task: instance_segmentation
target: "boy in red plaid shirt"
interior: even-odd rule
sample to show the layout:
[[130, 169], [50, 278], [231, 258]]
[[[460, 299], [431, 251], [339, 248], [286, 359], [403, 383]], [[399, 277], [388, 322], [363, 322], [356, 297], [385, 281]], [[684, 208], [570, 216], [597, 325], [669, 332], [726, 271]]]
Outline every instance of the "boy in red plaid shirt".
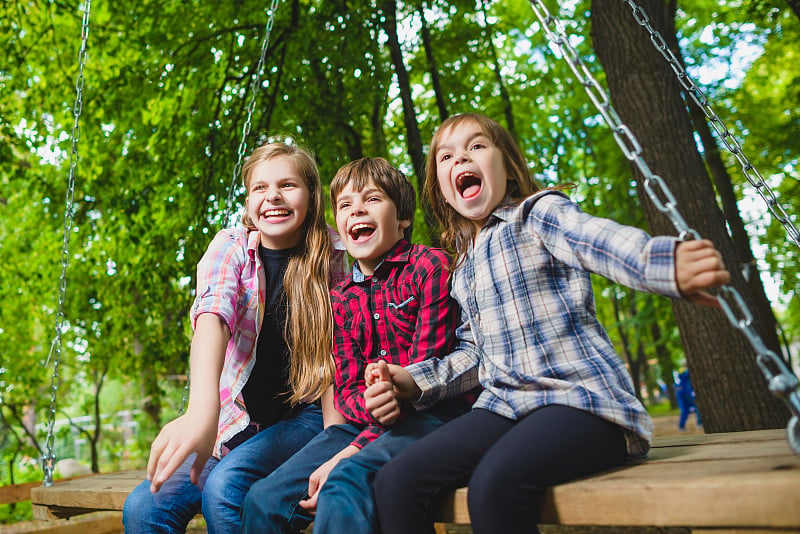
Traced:
[[402, 366], [449, 353], [454, 347], [460, 310], [450, 296], [448, 258], [440, 249], [410, 244], [411, 227], [416, 205], [414, 189], [403, 174], [381, 158], [363, 158], [341, 167], [331, 185], [331, 197], [337, 228], [349, 253], [355, 260], [352, 273], [331, 292], [334, 318], [335, 406], [349, 423], [328, 427], [273, 473], [252, 486], [244, 503], [243, 532], [298, 533], [314, 521], [314, 534], [332, 532], [369, 533], [379, 530], [371, 488], [377, 470], [404, 448], [468, 409], [469, 405], [464, 399], [442, 402], [421, 413], [403, 405], [400, 419], [389, 428], [380, 424], [369, 414], [363, 394], [366, 388], [364, 374], [367, 364], [382, 361]]

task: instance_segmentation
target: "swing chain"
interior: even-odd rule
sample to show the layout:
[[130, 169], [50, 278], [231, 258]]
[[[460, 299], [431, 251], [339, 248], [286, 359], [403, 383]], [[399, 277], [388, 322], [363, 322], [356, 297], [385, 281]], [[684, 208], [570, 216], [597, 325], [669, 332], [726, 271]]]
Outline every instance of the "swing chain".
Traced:
[[[271, 34], [274, 24], [275, 13], [281, 0], [272, 0], [265, 29], [265, 35], [261, 47], [259, 58], [251, 84], [251, 96], [247, 108], [247, 114], [237, 152], [237, 161], [234, 165], [228, 191], [228, 196], [226, 202], [226, 211], [223, 220], [223, 226], [227, 226], [230, 219], [235, 197], [237, 179], [241, 171], [247, 148], [247, 138], [250, 132], [252, 119], [256, 103], [256, 99], [260, 84], [261, 74], [263, 70]], [[184, 413], [188, 403], [191, 377], [187, 373], [187, 382], [183, 390], [179, 415]]]
[[236, 182], [241, 170], [242, 165], [246, 155], [247, 145], [247, 138], [250, 132], [252, 119], [256, 103], [256, 99], [260, 84], [261, 76], [264, 67], [266, 55], [274, 22], [274, 17], [280, 0], [273, 0], [269, 9], [269, 15], [265, 30], [265, 36], [261, 48], [260, 56], [251, 83], [251, 95], [250, 100], [247, 106], [247, 114], [245, 122], [243, 126], [241, 138], [237, 153], [237, 161], [233, 169], [227, 200], [227, 206], [223, 224], [227, 225], [230, 218], [235, 196], [236, 186]]
[[790, 370], [784, 361], [768, 348], [755, 331], [752, 325], [753, 317], [740, 294], [735, 290], [727, 286], [722, 286], [718, 300], [730, 322], [736, 328], [742, 332], [757, 353], [756, 361], [768, 384], [769, 390], [777, 397], [785, 401], [793, 416], [787, 427], [787, 433], [790, 445], [794, 451], [800, 454], [800, 392], [798, 388], [800, 381]]
[[632, 0], [623, 0], [632, 10], [635, 21], [649, 33], [651, 42], [669, 64], [680, 83], [704, 114], [728, 151], [734, 155], [740, 165], [745, 177], [763, 199], [772, 215], [784, 225], [789, 238], [800, 248], [800, 233], [778, 200], [775, 194], [761, 174], [744, 153], [741, 145], [711, 106], [708, 99], [687, 72], [675, 55], [670, 49], [662, 35], [651, 26], [649, 17], [642, 7], [637, 4]]
[[86, 0], [82, 21], [81, 44], [78, 56], [79, 70], [75, 83], [76, 97], [73, 108], [73, 122], [71, 151], [70, 155], [64, 219], [64, 234], [62, 246], [61, 269], [58, 287], [58, 305], [55, 328], [55, 335], [44, 367], [47, 367], [53, 359], [53, 372], [51, 382], [51, 395], [44, 455], [42, 461], [44, 476], [43, 487], [53, 486], [53, 474], [56, 459], [54, 451], [54, 428], [57, 406], [57, 393], [60, 381], [59, 369], [62, 347], [62, 332], [65, 319], [64, 308], [67, 284], [67, 271], [69, 263], [69, 244], [73, 221], [73, 206], [75, 183], [75, 173], [79, 157], [77, 148], [80, 137], [79, 119], [82, 112], [84, 81], [84, 68], [87, 58], [87, 45], [89, 30], [89, 18], [91, 7], [91, 0]]
[[[678, 211], [676, 199], [660, 176], [653, 174], [641, 155], [641, 145], [627, 126], [622, 123], [618, 115], [609, 102], [607, 94], [601, 87], [571, 44], [560, 20], [551, 15], [541, 0], [530, 0], [533, 10], [549, 40], [557, 46], [593, 102], [614, 133], [614, 137], [627, 159], [635, 164], [644, 177], [645, 190], [657, 209], [668, 216], [678, 232], [680, 240], [699, 239], [697, 231], [689, 227]], [[763, 341], [752, 327], [753, 316], [738, 291], [731, 286], [721, 286], [718, 300], [732, 325], [743, 333], [757, 354], [757, 363], [768, 382], [770, 391], [786, 402], [793, 415], [787, 428], [790, 447], [800, 455], [800, 393], [798, 389], [798, 380], [780, 358], [767, 348]], [[739, 319], [728, 302], [728, 297], [734, 301], [741, 314]], [[599, 88], [601, 95], [591, 92]], [[664, 196], [664, 202], [659, 195]]]
[[[546, 6], [539, 0], [530, 0], [531, 5], [548, 39], [556, 45], [579, 82], [585, 89], [590, 99], [611, 129], [613, 136], [626, 158], [634, 163], [643, 175], [645, 188], [658, 210], [668, 216], [681, 238], [699, 238], [699, 234], [688, 225], [677, 209], [677, 201], [661, 177], [653, 173], [643, 158], [641, 145], [628, 126], [624, 124], [611, 104], [607, 94], [580, 57], [576, 49], [572, 46], [560, 20], [550, 14]], [[658, 195], [659, 191], [665, 197], [665, 203]]]

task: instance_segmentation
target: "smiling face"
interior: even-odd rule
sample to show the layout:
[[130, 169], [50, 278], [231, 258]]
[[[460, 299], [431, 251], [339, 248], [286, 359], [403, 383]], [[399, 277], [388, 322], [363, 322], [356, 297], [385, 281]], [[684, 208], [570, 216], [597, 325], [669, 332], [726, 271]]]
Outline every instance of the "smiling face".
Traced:
[[358, 261], [362, 273], [371, 276], [382, 258], [404, 235], [404, 231], [410, 224], [411, 220], [399, 220], [396, 206], [386, 193], [370, 179], [360, 191], [355, 190], [351, 181], [341, 190], [336, 199], [336, 221], [338, 233], [342, 238], [349, 254]]
[[451, 127], [442, 134], [435, 155], [437, 181], [444, 199], [457, 213], [473, 222], [478, 230], [484, 225], [493, 211], [505, 199], [507, 184], [510, 178], [504, 168], [502, 154], [499, 149], [485, 133], [477, 122], [465, 121]]
[[261, 245], [269, 249], [278, 250], [291, 248], [297, 246], [303, 237], [305, 230], [305, 222], [309, 207], [309, 190], [305, 182], [288, 157], [278, 156], [258, 163], [253, 167], [248, 186], [246, 203], [248, 216], [260, 234]]

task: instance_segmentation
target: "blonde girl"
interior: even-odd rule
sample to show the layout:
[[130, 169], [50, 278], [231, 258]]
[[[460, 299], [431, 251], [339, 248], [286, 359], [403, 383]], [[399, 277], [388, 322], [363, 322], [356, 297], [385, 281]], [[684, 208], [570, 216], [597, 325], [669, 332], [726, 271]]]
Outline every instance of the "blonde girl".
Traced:
[[277, 142], [257, 147], [243, 166], [242, 175], [247, 197], [241, 225], [217, 233], [197, 267], [197, 296], [191, 312], [194, 329], [190, 354], [191, 387], [187, 412], [165, 425], [152, 444], [146, 479], [126, 500], [123, 517], [126, 532], [184, 532], [190, 519], [202, 510], [209, 533], [239, 532], [241, 501], [252, 483], [268, 475], [328, 424], [341, 421], [332, 406], [330, 387], [333, 374], [331, 352], [333, 329], [329, 288], [345, 276], [346, 257], [337, 235], [325, 224], [323, 188], [312, 155], [295, 145]]

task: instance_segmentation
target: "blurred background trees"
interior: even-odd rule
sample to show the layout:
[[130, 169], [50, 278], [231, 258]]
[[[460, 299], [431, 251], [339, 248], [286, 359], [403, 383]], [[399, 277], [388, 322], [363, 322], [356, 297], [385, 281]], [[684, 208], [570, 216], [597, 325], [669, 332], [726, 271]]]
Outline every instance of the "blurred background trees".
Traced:
[[[191, 332], [187, 319], [194, 292], [195, 265], [222, 221], [268, 14], [264, 3], [241, 0], [218, 2], [146, 0], [134, 3], [93, 3], [82, 108], [57, 419], [70, 420], [61, 433], [82, 437], [84, 461], [103, 471], [142, 465], [154, 432], [180, 409]], [[476, 0], [350, 1], [286, 0], [277, 9], [246, 150], [268, 138], [290, 137], [314, 150], [325, 183], [343, 163], [362, 156], [382, 156], [405, 170], [417, 188], [422, 178], [426, 146], [436, 126], [448, 115], [475, 110], [493, 117], [513, 131], [544, 184], [571, 182], [585, 211], [660, 233], [675, 233], [642, 197], [635, 173], [555, 46], [548, 42], [527, 1]], [[0, 4], [0, 43], [6, 55], [0, 66], [0, 399], [4, 484], [23, 475], [24, 457], [38, 458], [50, 404], [52, 363], [46, 367], [55, 318], [82, 10], [80, 1], [9, 1]], [[691, 103], [623, 1], [547, 2], [549, 10], [563, 19], [572, 42], [643, 145], [646, 162], [668, 182], [690, 224], [718, 244], [753, 309], [765, 294], [772, 304], [757, 314], [760, 332], [783, 357], [797, 356], [800, 333], [800, 252], [745, 179], [734, 159], [691, 112]], [[775, 192], [793, 221], [800, 206], [800, 22], [796, 2], [750, 0], [641, 3]], [[672, 372], [689, 363], [708, 432], [771, 427], [785, 422], [785, 410], [768, 395], [751, 350], [720, 312], [690, 309], [660, 297], [641, 294], [595, 279], [598, 311], [648, 404], [671, 398]], [[415, 240], [435, 244], [438, 233], [421, 207], [415, 227]], [[101, 418], [120, 411], [135, 413], [123, 429], [120, 417]]]

